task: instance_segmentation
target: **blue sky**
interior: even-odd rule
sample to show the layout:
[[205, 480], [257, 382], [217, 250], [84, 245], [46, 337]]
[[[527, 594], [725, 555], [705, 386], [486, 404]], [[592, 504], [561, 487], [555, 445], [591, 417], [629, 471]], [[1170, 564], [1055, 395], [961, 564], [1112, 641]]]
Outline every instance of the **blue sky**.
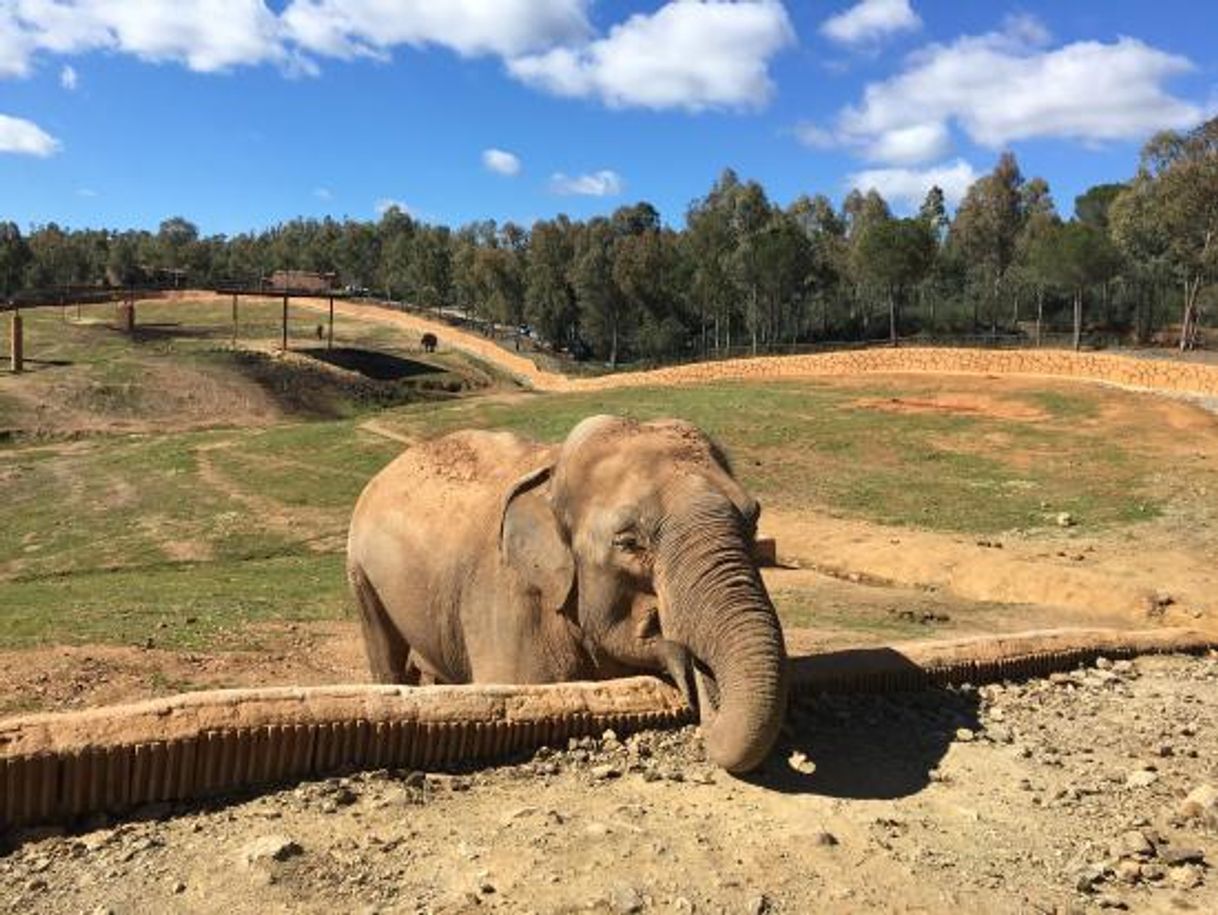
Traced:
[[725, 166], [761, 181], [779, 203], [820, 191], [838, 201], [851, 185], [876, 186], [900, 209], [908, 209], [934, 181], [956, 196], [1005, 149], [1014, 149], [1026, 174], [1047, 177], [1063, 212], [1086, 186], [1131, 175], [1142, 140], [1156, 129], [1186, 127], [1218, 111], [1218, 58], [1213, 45], [1215, 6], [1211, 0], [983, 2], [979, 0], [757, 0], [753, 2], [528, 0], [0, 0], [0, 216], [24, 227], [53, 220], [70, 226], [153, 227], [167, 215], [185, 214], [206, 233], [254, 230], [297, 215], [372, 218], [386, 201], [398, 202], [420, 218], [457, 225], [480, 217], [527, 222], [563, 211], [580, 218], [640, 199], [650, 200], [673, 225]]

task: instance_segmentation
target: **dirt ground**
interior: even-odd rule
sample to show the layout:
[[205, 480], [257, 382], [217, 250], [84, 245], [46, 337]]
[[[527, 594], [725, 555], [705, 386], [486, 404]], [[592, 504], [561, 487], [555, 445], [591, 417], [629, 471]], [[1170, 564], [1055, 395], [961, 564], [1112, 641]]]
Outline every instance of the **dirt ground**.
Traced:
[[[0, 836], [0, 909], [17, 912], [616, 912], [966, 912], [1218, 911], [1218, 791], [1199, 820], [1182, 798], [1206, 784], [1218, 788], [1218, 659], [1145, 659], [1024, 684], [884, 697], [823, 698], [794, 709], [781, 747], [758, 777], [740, 782], [707, 764], [694, 731], [585, 742], [493, 770], [459, 773], [373, 773], [309, 784], [207, 807], [162, 807], [120, 824], [99, 820], [74, 831]], [[766, 508], [761, 534], [777, 537], [780, 566], [763, 574], [789, 619], [785, 637], [793, 655], [849, 645], [1072, 625], [1214, 627], [1218, 614], [1218, 503], [1188, 472], [1218, 460], [1218, 421], [1189, 402], [1131, 395], [1078, 422], [1135, 424], [1167, 459], [1161, 482], [1186, 509], [1108, 532], [1068, 523], [1049, 533], [1013, 530], [982, 538]], [[364, 681], [366, 677], [357, 624], [351, 620], [260, 626], [255, 651], [166, 651], [152, 632], [144, 645], [58, 646], [0, 652], [0, 713], [77, 708], [201, 688]], [[148, 429], [190, 409], [198, 424], [263, 425], [283, 416], [282, 405], [250, 383], [191, 399], [192, 377], [165, 378], [164, 414], [138, 419]], [[857, 409], [1042, 421], [1044, 411], [985, 390], [961, 392], [958, 377], [936, 392], [924, 376], [910, 397], [858, 396]], [[290, 527], [301, 519], [207, 463], [224, 455], [203, 450], [200, 467], [244, 510]], [[93, 401], [79, 402], [48, 386], [27, 402], [49, 428], [75, 422], [96, 433]], [[545, 389], [554, 376], [472, 334], [460, 345]], [[377, 319], [415, 336], [432, 325], [413, 316], [377, 310]], [[401, 435], [372, 417], [360, 428], [396, 440]], [[339, 315], [367, 317], [366, 307], [339, 302]], [[177, 562], [207, 559], [183, 541]], [[1003, 391], [1045, 382], [1004, 377]], [[135, 431], [137, 419], [122, 417], [115, 429]], [[863, 386], [845, 377], [824, 384]]]
[[966, 912], [1215, 911], [1218, 907], [1218, 832], [1218, 658], [1170, 657], [1111, 663], [1022, 684], [886, 696], [821, 697], [795, 707], [781, 746], [763, 771], [747, 781], [730, 778], [706, 762], [695, 730], [580, 741], [505, 767], [466, 773], [378, 772], [305, 784], [262, 797], [213, 805], [151, 808], [125, 823], [93, 822], [74, 832], [45, 831], [14, 836], [0, 863], [0, 900], [9, 912], [211, 912], [560, 913]]

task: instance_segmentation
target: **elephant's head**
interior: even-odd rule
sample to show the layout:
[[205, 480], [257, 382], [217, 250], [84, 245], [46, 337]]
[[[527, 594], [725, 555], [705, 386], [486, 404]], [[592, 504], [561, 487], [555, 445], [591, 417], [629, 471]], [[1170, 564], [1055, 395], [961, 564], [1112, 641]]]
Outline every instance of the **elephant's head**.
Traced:
[[545, 606], [570, 614], [580, 629], [586, 649], [607, 676], [642, 670], [665, 670], [699, 710], [710, 758], [731, 772], [755, 769], [771, 748], [785, 709], [785, 650], [778, 618], [751, 555], [760, 505], [735, 481], [723, 452], [694, 426], [674, 419], [644, 423], [600, 415], [580, 422], [557, 451], [554, 463], [519, 480], [506, 498], [501, 535], [504, 556]]

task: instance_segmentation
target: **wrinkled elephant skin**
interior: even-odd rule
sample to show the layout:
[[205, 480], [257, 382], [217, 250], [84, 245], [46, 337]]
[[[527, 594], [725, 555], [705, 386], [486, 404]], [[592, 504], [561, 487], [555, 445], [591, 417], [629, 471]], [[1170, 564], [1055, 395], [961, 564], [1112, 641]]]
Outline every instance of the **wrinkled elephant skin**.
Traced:
[[647, 671], [667, 674], [699, 710], [711, 758], [730, 771], [747, 772], [765, 759], [781, 723], [786, 698], [785, 647], [776, 613], [750, 555], [760, 506], [736, 481], [721, 450], [694, 426], [673, 419], [644, 424], [602, 415], [582, 421], [560, 446], [540, 446], [510, 433], [463, 431], [410, 448], [368, 483], [354, 510], [348, 545], [348, 575], [358, 604], [370, 668], [377, 681], [397, 683], [538, 683], [611, 678]]

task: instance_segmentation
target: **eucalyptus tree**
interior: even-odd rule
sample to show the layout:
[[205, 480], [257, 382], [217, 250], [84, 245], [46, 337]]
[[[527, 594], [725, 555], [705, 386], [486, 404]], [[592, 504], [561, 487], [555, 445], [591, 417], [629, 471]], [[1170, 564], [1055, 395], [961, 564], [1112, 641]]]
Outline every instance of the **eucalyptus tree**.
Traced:
[[[616, 236], [612, 223], [604, 217], [596, 217], [580, 228], [570, 278], [578, 308], [580, 332], [591, 346], [595, 354], [612, 368], [617, 368], [627, 330], [626, 301], [615, 281]], [[534, 228], [534, 250], [538, 233]]]
[[933, 262], [936, 249], [935, 237], [931, 225], [921, 218], [897, 219], [873, 220], [860, 231], [855, 249], [858, 270], [884, 289], [887, 299], [889, 314], [889, 337], [894, 346], [898, 343], [899, 302], [908, 290], [914, 287], [925, 277]]
[[6, 299], [21, 288], [24, 284], [23, 274], [32, 257], [29, 245], [16, 224], [10, 221], [0, 222], [0, 293]]
[[1200, 291], [1218, 270], [1218, 116], [1188, 132], [1165, 131], [1152, 138], [1143, 149], [1140, 172], [1128, 188], [1119, 195], [1110, 209], [1114, 235], [1123, 249], [1136, 251], [1146, 246], [1146, 237], [1159, 232], [1166, 243], [1165, 257], [1177, 272], [1184, 293], [1179, 345], [1182, 350], [1195, 346], [1200, 319]]
[[[958, 248], [984, 290], [991, 306], [991, 320], [994, 321], [1004, 281], [1015, 257], [1016, 241], [1023, 223], [1023, 201], [1021, 190], [1024, 181], [1014, 154], [1007, 152], [1001, 156], [993, 171], [974, 182], [968, 189], [958, 209], [950, 231], [949, 242]], [[980, 327], [980, 296], [975, 296], [973, 312], [974, 332]]]
[[554, 219], [536, 222], [530, 231], [527, 263], [524, 275], [524, 311], [527, 321], [536, 327], [547, 340], [559, 345], [571, 342], [577, 333], [579, 318], [575, 288], [571, 275], [576, 259], [576, 228], [564, 213]]

